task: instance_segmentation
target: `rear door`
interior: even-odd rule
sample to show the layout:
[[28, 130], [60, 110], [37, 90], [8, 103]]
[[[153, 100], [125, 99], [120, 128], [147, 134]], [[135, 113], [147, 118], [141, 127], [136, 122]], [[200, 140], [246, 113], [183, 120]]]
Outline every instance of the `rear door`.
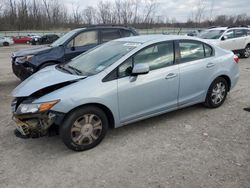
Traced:
[[[119, 108], [121, 123], [129, 122], [139, 118], [150, 116], [157, 113], [165, 111], [169, 109], [175, 109], [177, 106], [177, 101], [179, 85], [179, 71], [178, 66], [174, 62], [174, 57], [173, 42], [171, 41], [150, 46], [145, 48], [135, 55], [130, 58], [118, 67], [118, 96]], [[144, 75], [139, 75], [135, 77], [131, 77], [128, 70], [132, 68], [136, 64], [141, 63], [148, 64], [150, 68], [150, 72]]]
[[66, 45], [64, 59], [66, 62], [86, 51], [98, 45], [99, 41], [98, 40], [98, 31], [96, 30], [92, 30], [94, 31], [85, 31], [81, 33], [80, 33], [76, 36]]
[[177, 42], [179, 57], [178, 57], [180, 73], [180, 83], [179, 96], [178, 105], [181, 106], [195, 103], [203, 101], [206, 95], [207, 89], [209, 85], [209, 79], [212, 74], [216, 69], [216, 64], [213, 60], [214, 53], [212, 48], [208, 45], [198, 41], [188, 40], [181, 40]]

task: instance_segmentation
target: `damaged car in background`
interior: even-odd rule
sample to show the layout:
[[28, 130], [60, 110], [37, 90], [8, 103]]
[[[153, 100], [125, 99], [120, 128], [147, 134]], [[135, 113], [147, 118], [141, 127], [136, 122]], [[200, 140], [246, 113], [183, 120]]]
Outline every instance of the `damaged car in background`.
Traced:
[[118, 39], [104, 44], [86, 52], [67, 63], [47, 67], [33, 75], [20, 84], [12, 93], [14, 98], [12, 105], [13, 118], [16, 123], [17, 128], [15, 132], [18, 137], [38, 137], [46, 135], [52, 126], [58, 127], [60, 136], [65, 145], [69, 148], [76, 151], [83, 151], [94, 147], [101, 142], [109, 128], [116, 128], [127, 124], [198, 103], [202, 103], [209, 108], [217, 108], [223, 104], [229, 91], [236, 85], [239, 75], [238, 57], [231, 52], [206, 43], [201, 40], [183, 36], [150, 35]]
[[70, 31], [59, 38], [51, 44], [46, 46], [42, 46], [25, 49], [12, 53], [11, 60], [12, 68], [13, 72], [16, 76], [22, 80], [24, 80], [36, 72], [48, 66], [64, 63], [69, 61], [75, 57], [99, 45], [112, 40], [119, 38], [132, 36], [139, 35], [134, 29], [130, 27], [114, 26], [110, 26], [91, 26], [84, 28], [80, 28]]

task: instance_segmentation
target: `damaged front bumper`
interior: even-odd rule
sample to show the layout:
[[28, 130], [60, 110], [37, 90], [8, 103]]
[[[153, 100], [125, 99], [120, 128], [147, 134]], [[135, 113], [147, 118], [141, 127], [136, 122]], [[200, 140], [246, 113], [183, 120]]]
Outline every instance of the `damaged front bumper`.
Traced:
[[16, 125], [16, 130], [22, 135], [19, 137], [28, 138], [36, 138], [41, 137], [47, 135], [49, 128], [53, 125], [57, 125], [57, 126], [61, 124], [65, 115], [62, 113], [51, 111], [50, 110], [42, 113], [17, 114], [14, 110], [15, 108], [12, 107], [13, 117], [12, 119], [15, 121]]

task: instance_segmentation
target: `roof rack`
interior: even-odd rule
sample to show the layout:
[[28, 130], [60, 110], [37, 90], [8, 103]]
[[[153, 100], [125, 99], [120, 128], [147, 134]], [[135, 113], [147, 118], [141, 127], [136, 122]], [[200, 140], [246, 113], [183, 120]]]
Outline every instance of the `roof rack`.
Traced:
[[126, 25], [112, 24], [94, 24], [92, 25], [86, 25], [87, 28], [98, 27], [125, 27], [129, 28], [130, 27]]
[[244, 27], [248, 28], [248, 25], [235, 25], [227, 27], [228, 29], [231, 28], [240, 27]]

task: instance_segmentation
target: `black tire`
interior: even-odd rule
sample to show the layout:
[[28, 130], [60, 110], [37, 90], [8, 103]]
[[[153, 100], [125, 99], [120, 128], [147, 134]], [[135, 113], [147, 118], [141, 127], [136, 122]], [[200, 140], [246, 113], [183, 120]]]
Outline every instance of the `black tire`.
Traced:
[[[98, 145], [102, 140], [105, 136], [108, 129], [108, 120], [106, 114], [101, 109], [94, 106], [84, 106], [86, 107], [79, 108], [73, 111], [69, 114], [66, 117], [62, 126], [60, 126], [60, 136], [65, 145], [70, 149], [76, 151], [82, 151], [90, 149]], [[92, 123], [87, 122], [87, 124], [84, 118], [86, 116], [90, 117], [93, 115], [99, 118], [98, 122], [101, 121], [100, 125], [97, 127], [102, 126], [101, 131], [99, 128], [98, 136], [94, 138], [92, 135], [93, 135], [95, 130], [94, 128], [94, 124]], [[73, 134], [73, 128], [77, 128], [75, 126], [76, 123], [81, 126], [78, 136]], [[93, 125], [92, 129], [93, 131], [88, 132], [84, 132], [83, 128], [89, 125]], [[83, 143], [84, 138], [90, 139], [89, 140], [89, 142], [92, 138], [92, 143], [82, 144], [76, 142], [78, 141]], [[82, 118], [84, 119], [80, 120], [85, 122], [84, 124], [80, 124], [78, 121]], [[85, 133], [89, 136], [84, 135], [84, 133]], [[93, 121], [93, 117], [92, 120], [90, 121]], [[91, 137], [91, 139], [88, 138]], [[78, 140], [76, 141], [74, 139]]]
[[40, 66], [38, 70], [40, 70], [48, 66], [51, 66], [56, 64], [52, 62], [47, 62], [49, 63], [45, 63], [41, 65]]
[[[228, 90], [229, 85], [228, 85], [227, 81], [223, 78], [221, 77], [219, 77], [215, 79], [210, 86], [207, 93], [206, 99], [204, 103], [205, 106], [209, 108], [216, 108], [222, 105], [224, 102], [227, 96]], [[217, 98], [213, 95], [216, 94], [212, 91], [219, 85], [216, 84], [222, 84], [222, 88], [223, 86], [225, 87], [225, 91], [221, 93], [221, 96], [223, 96], [223, 98], [218, 98], [218, 100], [215, 99]]]
[[4, 42], [3, 45], [4, 46], [9, 46], [9, 43], [8, 42]]
[[243, 58], [248, 58], [250, 55], [250, 45], [248, 44], [245, 48], [241, 54], [240, 52], [240, 56]]

